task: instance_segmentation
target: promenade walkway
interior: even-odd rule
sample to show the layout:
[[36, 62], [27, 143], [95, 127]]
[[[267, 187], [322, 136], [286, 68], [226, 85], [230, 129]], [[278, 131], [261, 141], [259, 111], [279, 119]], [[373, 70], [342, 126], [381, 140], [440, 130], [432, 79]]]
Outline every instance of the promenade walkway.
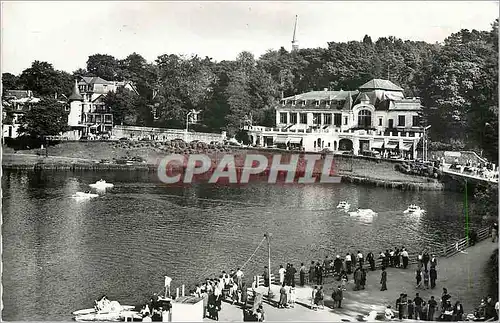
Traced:
[[[332, 303], [331, 296], [333, 290], [339, 284], [330, 277], [326, 278], [323, 287], [325, 291], [325, 309], [316, 311], [309, 309], [310, 299], [312, 291], [311, 286], [300, 287], [296, 288], [297, 303], [294, 309], [279, 309], [268, 304], [264, 304], [264, 309], [267, 321], [357, 321], [357, 318], [368, 315], [370, 311], [376, 311], [381, 314], [388, 304], [395, 308], [395, 303], [400, 293], [407, 293], [409, 298], [413, 299], [417, 291], [426, 302], [433, 295], [439, 303], [443, 287], [447, 288], [452, 298], [452, 303], [459, 299], [464, 306], [465, 313], [470, 313], [486, 295], [489, 282], [485, 272], [487, 262], [494, 250], [498, 248], [498, 244], [486, 239], [467, 249], [448, 258], [440, 258], [437, 265], [438, 277], [435, 289], [424, 290], [415, 288], [415, 273], [416, 265], [412, 265], [406, 269], [391, 268], [387, 269], [388, 274], [387, 291], [380, 291], [380, 269], [367, 272], [367, 284], [363, 291], [353, 291], [352, 275], [343, 296], [342, 309], [329, 309]], [[243, 319], [242, 309], [224, 302], [218, 320], [235, 322]], [[277, 303], [279, 299], [279, 287], [273, 284], [272, 289], [275, 295], [273, 301]], [[258, 292], [263, 292], [264, 288], [260, 286]], [[211, 321], [206, 317], [205, 321]]]

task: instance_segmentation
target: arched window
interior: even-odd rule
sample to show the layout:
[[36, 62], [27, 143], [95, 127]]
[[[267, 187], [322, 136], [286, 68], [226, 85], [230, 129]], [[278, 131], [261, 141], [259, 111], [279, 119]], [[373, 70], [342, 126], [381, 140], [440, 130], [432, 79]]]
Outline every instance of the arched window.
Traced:
[[367, 128], [372, 126], [371, 113], [371, 111], [364, 109], [366, 110], [363, 110], [359, 111], [358, 116], [358, 127]]

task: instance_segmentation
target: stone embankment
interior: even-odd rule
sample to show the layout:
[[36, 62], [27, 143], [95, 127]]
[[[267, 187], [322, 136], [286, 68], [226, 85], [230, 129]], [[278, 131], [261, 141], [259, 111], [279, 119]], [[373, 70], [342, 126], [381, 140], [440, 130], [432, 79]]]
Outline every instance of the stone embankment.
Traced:
[[[283, 154], [282, 163], [286, 163], [286, 156], [291, 153], [282, 151], [262, 151], [250, 149], [229, 149], [225, 147], [213, 147], [205, 145], [201, 147], [182, 146], [175, 144], [164, 144], [157, 142], [138, 142], [125, 141], [121, 142], [69, 142], [49, 147], [49, 156], [45, 157], [44, 151], [31, 150], [15, 152], [4, 148], [2, 164], [3, 169], [26, 170], [83, 171], [144, 171], [155, 172], [160, 160], [167, 155], [174, 153], [184, 155], [199, 153], [207, 154], [217, 164], [225, 154], [233, 155], [237, 165], [242, 165], [247, 154], [263, 154], [271, 158], [275, 154]], [[395, 170], [395, 162], [365, 158], [356, 158], [339, 155], [335, 155], [334, 160], [335, 173], [342, 177], [343, 182], [406, 190], [440, 190], [444, 189], [442, 184], [428, 178], [403, 174]], [[134, 159], [139, 161], [124, 163]]]

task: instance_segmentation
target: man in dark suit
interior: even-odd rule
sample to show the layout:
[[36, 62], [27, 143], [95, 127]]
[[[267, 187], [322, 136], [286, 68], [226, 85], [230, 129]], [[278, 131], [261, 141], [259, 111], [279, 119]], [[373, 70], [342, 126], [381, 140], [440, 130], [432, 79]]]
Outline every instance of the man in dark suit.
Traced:
[[380, 282], [382, 286], [381, 287], [381, 291], [383, 291], [387, 290], [387, 285], [386, 287], [387, 279], [387, 273], [384, 266], [383, 268], [382, 266], [381, 280]]

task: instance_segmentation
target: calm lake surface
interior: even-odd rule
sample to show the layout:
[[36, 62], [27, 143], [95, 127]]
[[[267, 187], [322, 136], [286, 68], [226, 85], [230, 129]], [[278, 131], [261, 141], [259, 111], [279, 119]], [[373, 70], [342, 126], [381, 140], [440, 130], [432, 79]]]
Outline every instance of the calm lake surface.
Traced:
[[[15, 172], [5, 171], [2, 178], [3, 254], [3, 320], [67, 320], [72, 318], [71, 311], [91, 307], [94, 300], [106, 293], [109, 299], [132, 305], [147, 301], [153, 292], [162, 292], [165, 275], [173, 277], [172, 290], [184, 283], [189, 287], [222, 270], [228, 271], [244, 264], [261, 241], [266, 231], [272, 232], [272, 267], [292, 261], [298, 267], [301, 262], [322, 259], [329, 253], [320, 247], [336, 248], [339, 254], [361, 250], [366, 254], [404, 245], [412, 251], [436, 243], [450, 242], [465, 235], [464, 198], [463, 194], [448, 192], [407, 192], [348, 184], [272, 185], [265, 183], [254, 183], [244, 186], [220, 186], [205, 184], [181, 187], [167, 187], [159, 183], [155, 174], [120, 172], [39, 172]], [[89, 184], [102, 178], [116, 186], [95, 199], [80, 201], [71, 198], [72, 193], [89, 190]], [[372, 222], [352, 217], [335, 207], [341, 199], [349, 201], [352, 208], [370, 208], [380, 214]], [[265, 243], [243, 269], [249, 282], [252, 274], [260, 274], [267, 263], [267, 244]], [[412, 202], [428, 211], [420, 218], [402, 213]], [[469, 228], [481, 227], [481, 220], [471, 215]]]

